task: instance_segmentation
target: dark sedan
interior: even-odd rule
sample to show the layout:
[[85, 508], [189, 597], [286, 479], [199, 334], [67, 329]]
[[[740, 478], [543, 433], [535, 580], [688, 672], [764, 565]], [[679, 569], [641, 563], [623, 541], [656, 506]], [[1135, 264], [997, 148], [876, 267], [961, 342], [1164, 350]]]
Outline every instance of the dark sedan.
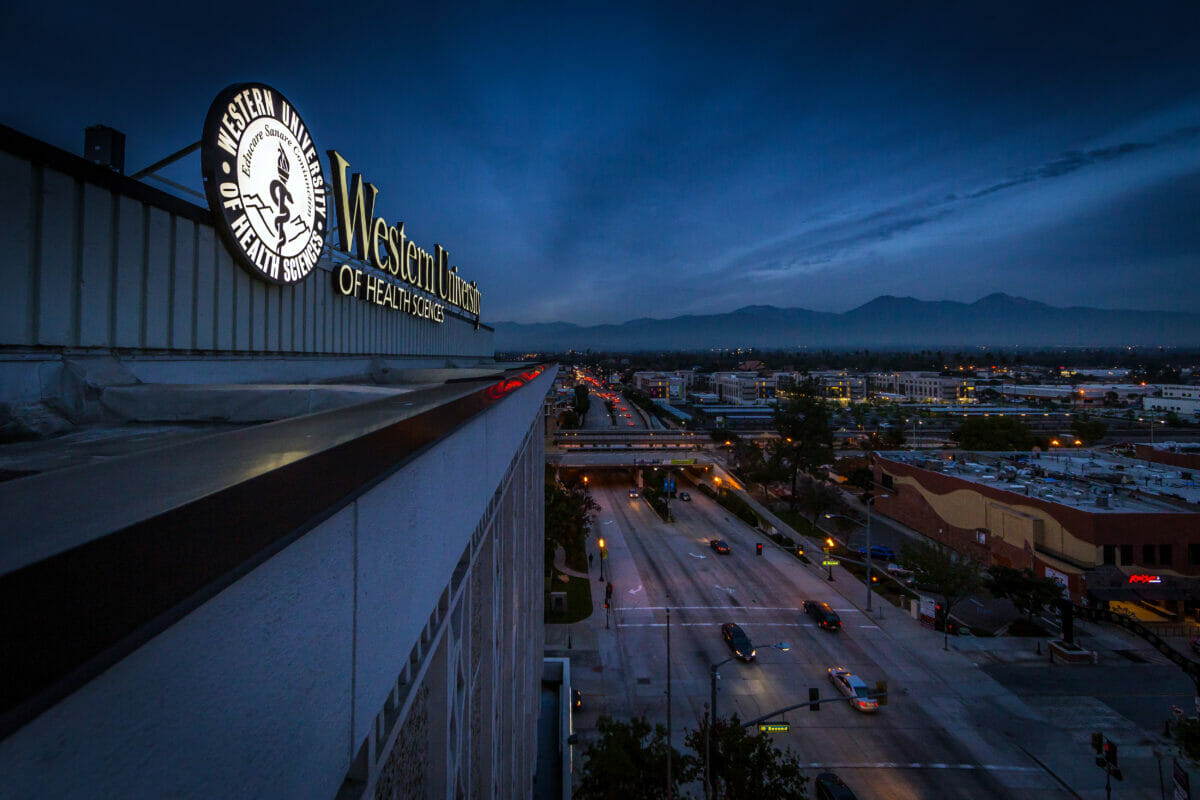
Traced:
[[719, 554], [729, 554], [731, 551], [729, 545], [721, 539], [710, 540], [710, 548]]
[[815, 780], [816, 797], [820, 800], [857, 800], [856, 796], [842, 780], [835, 773], [828, 772], [819, 774]]
[[820, 628], [837, 632], [841, 627], [841, 621], [836, 612], [825, 602], [810, 601], [806, 600], [803, 605], [805, 613], [814, 619]]
[[721, 626], [722, 636], [734, 656], [744, 661], [751, 661], [755, 659], [756, 652], [749, 638], [741, 628], [736, 623], [726, 623]]

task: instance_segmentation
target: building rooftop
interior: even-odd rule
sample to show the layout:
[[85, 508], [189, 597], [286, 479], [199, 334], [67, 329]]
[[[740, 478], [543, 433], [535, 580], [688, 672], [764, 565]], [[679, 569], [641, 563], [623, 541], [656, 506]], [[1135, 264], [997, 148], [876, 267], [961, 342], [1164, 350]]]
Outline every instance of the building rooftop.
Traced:
[[1055, 451], [1035, 454], [1027, 452], [989, 453], [937, 451], [889, 451], [879, 454], [884, 458], [941, 473], [997, 489], [1095, 513], [1199, 512], [1200, 489], [1194, 479], [1184, 476], [1185, 470], [1110, 454], [1090, 451]]

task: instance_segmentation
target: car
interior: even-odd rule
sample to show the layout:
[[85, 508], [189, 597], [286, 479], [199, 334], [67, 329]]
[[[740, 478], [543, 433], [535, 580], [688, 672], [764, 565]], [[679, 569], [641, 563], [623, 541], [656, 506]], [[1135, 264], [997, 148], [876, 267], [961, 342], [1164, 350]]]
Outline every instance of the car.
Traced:
[[628, 494], [629, 498], [634, 499], [638, 498], [641, 494], [637, 488], [632, 488], [628, 490]]
[[841, 627], [841, 621], [836, 612], [825, 602], [805, 600], [803, 606], [804, 612], [815, 620], [820, 628], [837, 632]]
[[[872, 560], [876, 560], [895, 561], [897, 556], [893, 549], [884, 545], [872, 545], [871, 550], [871, 556]], [[865, 557], [867, 551], [865, 547], [857, 549], [858, 554]]]
[[722, 540], [718, 539], [710, 540], [710, 548], [719, 554], [730, 554], [731, 550], [728, 544]]
[[857, 800], [856, 796], [836, 773], [826, 772], [817, 776], [814, 783], [817, 800]]
[[726, 623], [721, 626], [721, 634], [726, 644], [737, 658], [744, 661], [753, 661], [756, 656], [756, 651], [749, 638], [741, 628], [736, 623]]
[[691, 500], [690, 493], [686, 491], [682, 491], [678, 493], [679, 500], [687, 502]]
[[577, 690], [572, 690], [572, 706], [574, 710], [581, 710], [583, 703], [583, 697], [581, 691]]
[[830, 667], [828, 673], [831, 681], [841, 694], [849, 699], [852, 707], [863, 713], [873, 713], [879, 709], [878, 701], [869, 696], [869, 689], [866, 683], [860, 677], [841, 667]]

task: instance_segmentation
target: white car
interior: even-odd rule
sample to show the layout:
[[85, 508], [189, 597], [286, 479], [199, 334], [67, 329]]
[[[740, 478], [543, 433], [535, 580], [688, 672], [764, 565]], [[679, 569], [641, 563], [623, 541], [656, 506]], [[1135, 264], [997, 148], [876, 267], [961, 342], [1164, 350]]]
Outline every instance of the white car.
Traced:
[[828, 671], [830, 680], [842, 695], [848, 698], [852, 707], [861, 712], [872, 713], [878, 710], [878, 701], [869, 697], [869, 690], [865, 682], [859, 677], [840, 667], [831, 667]]

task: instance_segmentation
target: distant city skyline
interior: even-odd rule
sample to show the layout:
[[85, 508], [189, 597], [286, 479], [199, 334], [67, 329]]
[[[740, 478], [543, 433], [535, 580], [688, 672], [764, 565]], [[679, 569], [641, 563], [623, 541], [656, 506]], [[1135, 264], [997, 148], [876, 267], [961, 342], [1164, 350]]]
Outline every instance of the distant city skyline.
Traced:
[[[737, 9], [678, 3], [587, 6], [462, 4], [359, 6], [333, 17], [323, 4], [181, 12], [139, 2], [112, 8], [40, 3], [5, 9], [0, 33], [8, 75], [0, 123], [79, 154], [86, 126], [106, 123], [128, 134], [127, 173], [197, 140], [208, 105], [223, 87], [239, 81], [265, 81], [296, 103], [320, 149], [336, 149], [381, 192], [378, 211], [428, 247], [439, 242], [481, 287], [483, 321], [617, 323], [637, 318], [719, 313], [754, 304], [844, 313], [881, 295], [969, 302], [998, 291], [1058, 306], [1187, 311], [1200, 307], [1200, 57], [1194, 44], [1200, 5], [1168, 2], [1146, 10], [1123, 4], [893, 7], [868, 3], [833, 7], [766, 4]], [[199, 159], [194, 155], [162, 173], [180, 184], [200, 190]]]

